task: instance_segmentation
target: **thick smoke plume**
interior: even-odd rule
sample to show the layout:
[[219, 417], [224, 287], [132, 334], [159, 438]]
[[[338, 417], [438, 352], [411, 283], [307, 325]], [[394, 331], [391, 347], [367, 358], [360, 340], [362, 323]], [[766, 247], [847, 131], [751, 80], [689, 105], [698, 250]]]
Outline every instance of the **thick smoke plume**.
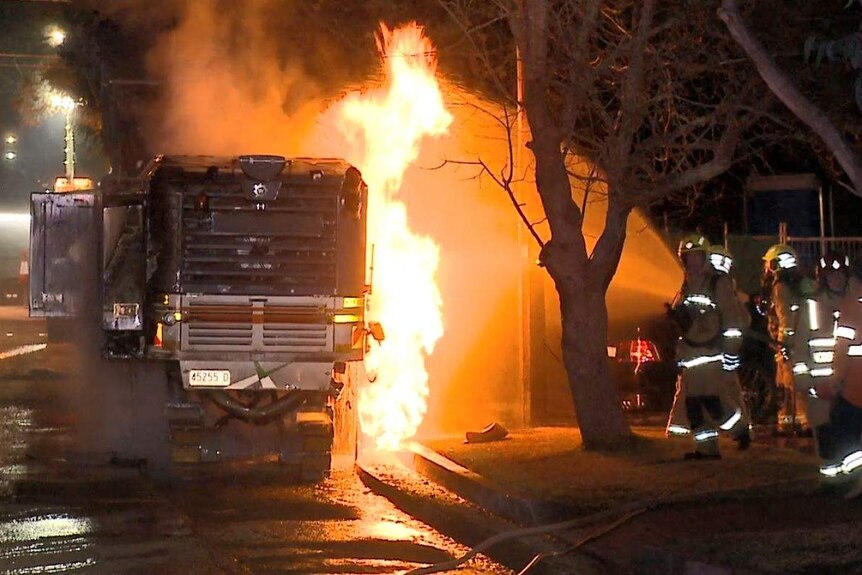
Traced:
[[[208, 2], [188, 2], [178, 26], [163, 36], [146, 59], [152, 74], [164, 83], [162, 113], [158, 115], [152, 137], [168, 153], [195, 154], [280, 153], [292, 156], [301, 152], [301, 140], [310, 128], [319, 109], [319, 88], [287, 55], [280, 51], [275, 30], [265, 24], [273, 21], [275, 3], [262, 1], [225, 4]], [[216, 4], [226, 10], [216, 12]]]
[[[115, 0], [78, 0], [83, 4], [120, 23], [127, 35], [138, 38], [147, 47], [146, 62], [148, 80], [157, 82], [159, 95], [156, 105], [139, 119], [151, 151], [170, 154], [196, 154], [280, 153], [286, 155], [308, 154], [302, 143], [325, 104], [325, 95], [336, 95], [347, 77], [358, 74], [355, 54], [334, 49], [338, 43], [314, 17], [313, 10], [304, 3], [269, 0], [237, 1], [231, 0], [179, 0], [175, 1]], [[373, 44], [368, 55], [374, 55]]]

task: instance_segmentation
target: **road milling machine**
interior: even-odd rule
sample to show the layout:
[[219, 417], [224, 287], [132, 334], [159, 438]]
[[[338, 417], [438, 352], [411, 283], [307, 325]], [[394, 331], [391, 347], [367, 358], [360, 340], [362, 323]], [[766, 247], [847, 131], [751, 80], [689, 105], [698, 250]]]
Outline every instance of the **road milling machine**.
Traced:
[[339, 413], [352, 409], [351, 400], [342, 390], [351, 377], [361, 377], [363, 354], [370, 336], [382, 337], [380, 328], [366, 323], [366, 185], [357, 169], [340, 160], [251, 155], [235, 157], [158, 156], [135, 179], [108, 178], [93, 189], [32, 194], [30, 316], [62, 319], [81, 350], [85, 413], [100, 422], [97, 433], [118, 459], [169, 465], [227, 460], [277, 460], [295, 469], [303, 480], [315, 481], [329, 472], [334, 434], [349, 443], [355, 438], [350, 416], [339, 429]]

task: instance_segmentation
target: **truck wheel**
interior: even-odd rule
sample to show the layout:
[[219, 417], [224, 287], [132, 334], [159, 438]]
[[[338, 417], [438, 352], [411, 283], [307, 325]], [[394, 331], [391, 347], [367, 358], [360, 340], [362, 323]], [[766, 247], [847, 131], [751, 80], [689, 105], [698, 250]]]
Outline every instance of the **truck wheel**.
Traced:
[[285, 430], [286, 436], [283, 442], [279, 459], [282, 464], [289, 467], [296, 479], [302, 483], [314, 483], [322, 480], [329, 476], [332, 460], [331, 454], [334, 434], [332, 420], [328, 410], [324, 407], [319, 410], [297, 412], [295, 425]]
[[302, 483], [317, 483], [329, 477], [331, 469], [331, 453], [321, 453], [319, 454], [306, 454], [299, 469], [299, 481]]
[[80, 382], [79, 430], [82, 434], [84, 450], [103, 455], [105, 460], [115, 465], [132, 467], [145, 466], [156, 475], [168, 471], [170, 461], [169, 434], [164, 414], [168, 391], [165, 363], [161, 362], [147, 362], [135, 360], [109, 360], [91, 357], [86, 360], [86, 371]]
[[170, 453], [170, 436], [167, 421], [165, 417], [165, 407], [169, 399], [169, 393], [166, 366], [165, 362], [134, 362], [129, 366], [131, 374], [130, 389], [133, 440], [131, 444], [132, 452], [145, 459], [147, 468], [151, 473], [160, 476], [169, 472], [171, 460]]

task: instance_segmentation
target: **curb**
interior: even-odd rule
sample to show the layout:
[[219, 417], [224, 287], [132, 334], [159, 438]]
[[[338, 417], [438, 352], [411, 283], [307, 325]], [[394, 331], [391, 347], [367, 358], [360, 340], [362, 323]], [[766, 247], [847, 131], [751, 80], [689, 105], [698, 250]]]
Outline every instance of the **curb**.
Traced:
[[[485, 509], [464, 501], [457, 494], [406, 469], [395, 473], [362, 463], [356, 463], [354, 467], [361, 481], [373, 492], [389, 500], [401, 510], [467, 547], [474, 547], [488, 538], [519, 528], [506, 520], [491, 514]], [[534, 536], [507, 540], [505, 544], [494, 545], [481, 554], [517, 573], [538, 554], [551, 554], [566, 548], [570, 543], [547, 536]], [[600, 574], [608, 572], [608, 565], [595, 556], [580, 554], [566, 554], [547, 558], [531, 569], [529, 573], [553, 575], [564, 573]], [[415, 486], [416, 479], [425, 484], [424, 488]], [[409, 475], [413, 475], [413, 483], [404, 479]]]
[[[481, 475], [464, 467], [422, 444], [413, 442], [406, 447], [412, 455], [412, 468], [422, 476], [487, 511], [522, 525], [538, 525], [570, 520], [582, 516], [586, 526], [619, 515], [620, 509], [584, 515], [583, 511], [570, 506], [508, 494], [501, 491]], [[639, 553], [631, 572], [640, 575], [660, 574], [665, 575], [730, 575], [731, 571], [723, 567], [690, 560], [663, 549], [652, 546], [644, 546]], [[614, 561], [602, 556], [606, 554], [594, 547], [591, 558], [602, 560], [606, 569]], [[571, 541], [550, 533], [549, 537], [562, 546], [570, 545]]]
[[495, 514], [522, 525], [530, 526], [557, 522], [572, 518], [583, 513], [570, 506], [553, 504], [546, 501], [528, 498], [503, 492], [479, 474], [462, 466], [420, 443], [412, 442], [407, 447], [412, 456], [412, 468], [422, 476], [446, 488], [467, 500]]

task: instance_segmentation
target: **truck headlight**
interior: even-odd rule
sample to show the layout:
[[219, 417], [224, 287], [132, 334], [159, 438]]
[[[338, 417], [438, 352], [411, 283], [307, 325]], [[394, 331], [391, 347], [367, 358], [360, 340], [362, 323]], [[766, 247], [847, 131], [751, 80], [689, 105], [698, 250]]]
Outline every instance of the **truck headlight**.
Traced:
[[164, 315], [162, 319], [164, 324], [168, 326], [172, 326], [181, 321], [182, 319], [182, 314], [179, 312], [169, 312]]

